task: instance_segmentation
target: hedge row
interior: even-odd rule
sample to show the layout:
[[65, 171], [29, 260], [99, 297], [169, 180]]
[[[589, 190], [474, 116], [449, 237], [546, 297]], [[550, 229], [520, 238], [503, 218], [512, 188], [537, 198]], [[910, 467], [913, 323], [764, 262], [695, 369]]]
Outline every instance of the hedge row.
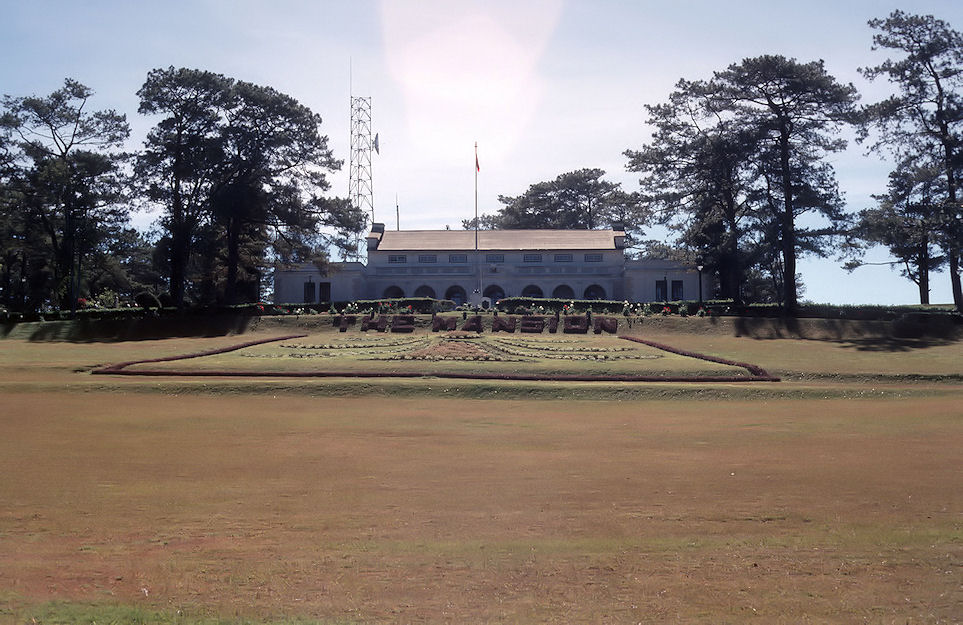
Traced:
[[[142, 302], [142, 308], [85, 308], [75, 311], [55, 311], [22, 313], [0, 310], [0, 323], [97, 319], [136, 319], [161, 316], [235, 314], [268, 315], [339, 314], [428, 314], [458, 310], [472, 310], [470, 306], [457, 306], [454, 301], [425, 298], [406, 298], [314, 303], [280, 303], [274, 304], [259, 302], [235, 305], [186, 307], [181, 309], [169, 306], [159, 306], [160, 301], [154, 298]], [[587, 312], [628, 316], [667, 315], [695, 315], [757, 317], [782, 317], [783, 309], [777, 304], [760, 304], [738, 305], [730, 300], [707, 300], [702, 303], [687, 301], [636, 303], [611, 300], [573, 300], [553, 298], [531, 298], [514, 297], [498, 300], [495, 310], [512, 314], [578, 314]], [[837, 305], [804, 303], [799, 306], [797, 316], [803, 318], [843, 319], [873, 321], [896, 321], [911, 316], [915, 317], [934, 315], [959, 317], [950, 306], [929, 306]]]

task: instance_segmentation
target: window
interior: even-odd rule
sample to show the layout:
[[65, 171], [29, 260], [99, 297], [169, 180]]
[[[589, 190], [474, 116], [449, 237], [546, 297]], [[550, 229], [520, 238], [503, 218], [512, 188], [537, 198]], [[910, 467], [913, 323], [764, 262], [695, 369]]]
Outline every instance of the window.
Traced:
[[486, 263], [504, 263], [505, 259], [504, 254], [486, 254]]
[[584, 254], [584, 262], [602, 262], [603, 258], [602, 254], [591, 253], [593, 254]]
[[683, 280], [672, 280], [671, 285], [671, 292], [672, 300], [676, 301], [680, 301], [684, 299], [683, 288]]
[[315, 283], [310, 281], [304, 283], [303, 292], [303, 303], [316, 303], [316, 287]]
[[449, 257], [449, 263], [456, 264], [464, 264], [468, 262], [468, 258], [466, 254], [450, 254]]
[[524, 254], [523, 258], [523, 262], [530, 263], [538, 263], [542, 262], [542, 254]]
[[573, 262], [573, 254], [554, 254], [554, 262], [558, 263], [567, 262]]
[[437, 255], [432, 254], [430, 255], [419, 255], [418, 260], [419, 263], [437, 263]]
[[667, 285], [667, 280], [656, 280], [655, 285], [655, 296], [654, 301], [660, 302], [664, 302], [668, 300]]
[[407, 262], [407, 258], [406, 255], [388, 255], [388, 263], [395, 264], [402, 264]]

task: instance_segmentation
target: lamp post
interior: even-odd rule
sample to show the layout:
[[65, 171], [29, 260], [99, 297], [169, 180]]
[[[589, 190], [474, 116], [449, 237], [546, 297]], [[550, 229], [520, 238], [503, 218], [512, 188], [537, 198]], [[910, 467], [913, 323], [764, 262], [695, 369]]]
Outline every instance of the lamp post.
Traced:
[[699, 306], [701, 307], [703, 303], [702, 280], [702, 272], [704, 268], [704, 264], [698, 264], [697, 267], [698, 273], [699, 295]]

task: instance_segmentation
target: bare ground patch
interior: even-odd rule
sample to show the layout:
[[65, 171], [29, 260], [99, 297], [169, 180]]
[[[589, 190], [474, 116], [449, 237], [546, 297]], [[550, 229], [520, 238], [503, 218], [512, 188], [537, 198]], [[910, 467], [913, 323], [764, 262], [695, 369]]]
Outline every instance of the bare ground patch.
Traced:
[[225, 397], [124, 394], [7, 394], [0, 422], [0, 501], [0, 590], [27, 603], [57, 598], [258, 617], [282, 614], [354, 622], [864, 622], [952, 622], [959, 614], [963, 544], [958, 451], [963, 440], [959, 395], [895, 401], [633, 402], [470, 401], [243, 396]]

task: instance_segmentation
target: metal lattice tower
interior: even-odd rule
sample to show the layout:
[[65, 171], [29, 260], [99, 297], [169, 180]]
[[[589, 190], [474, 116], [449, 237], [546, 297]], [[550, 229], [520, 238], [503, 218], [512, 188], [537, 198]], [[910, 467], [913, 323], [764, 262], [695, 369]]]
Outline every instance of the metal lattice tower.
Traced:
[[372, 178], [372, 149], [376, 147], [371, 133], [371, 97], [356, 97], [352, 96], [350, 100], [351, 106], [350, 157], [349, 166], [349, 199], [355, 207], [369, 213], [373, 224], [375, 218], [374, 213]]

